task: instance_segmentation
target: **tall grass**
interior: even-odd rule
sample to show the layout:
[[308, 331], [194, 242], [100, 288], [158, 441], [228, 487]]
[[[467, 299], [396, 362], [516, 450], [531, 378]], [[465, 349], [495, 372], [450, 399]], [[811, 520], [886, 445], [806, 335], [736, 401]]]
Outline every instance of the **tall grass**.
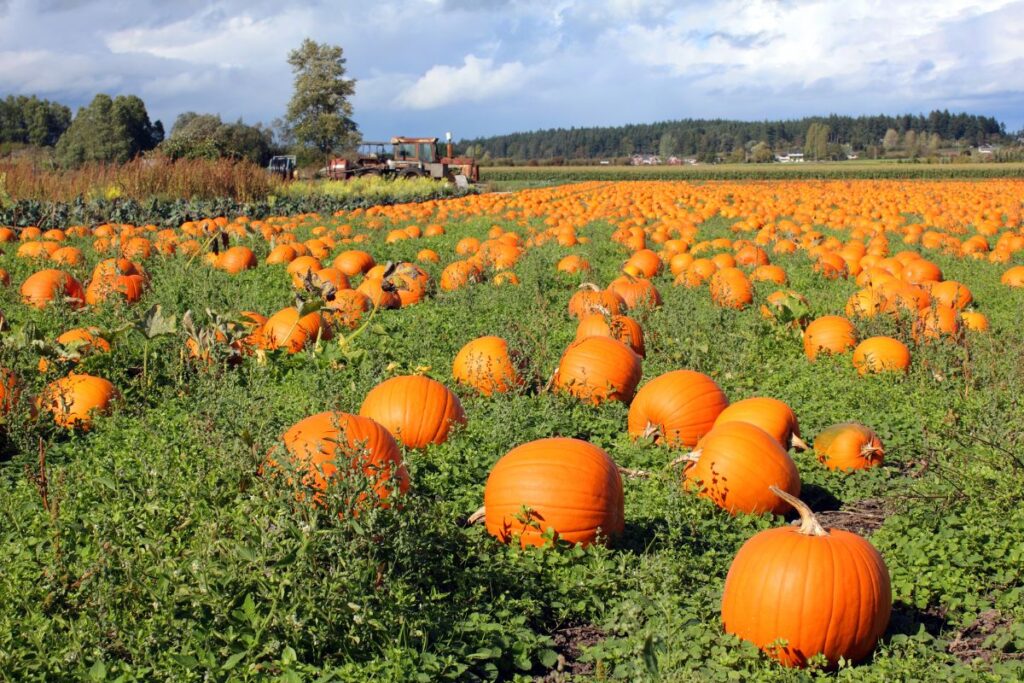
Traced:
[[121, 164], [89, 164], [73, 170], [47, 169], [28, 160], [0, 160], [0, 176], [3, 180], [0, 196], [12, 201], [27, 200], [58, 202], [69, 202], [78, 198], [91, 199], [107, 199], [126, 198], [143, 202], [154, 198], [163, 200], [228, 198], [241, 202], [263, 199], [277, 191], [284, 183], [251, 162], [226, 159], [212, 160], [172, 160], [162, 156], [149, 156]]
[[456, 196], [462, 193], [456, 185], [427, 178], [403, 179], [386, 179], [375, 176], [364, 176], [343, 182], [326, 180], [298, 182], [285, 185], [278, 189], [277, 194], [284, 197], [305, 198], [324, 196], [336, 199], [358, 199], [373, 203], [395, 203], [412, 202]]

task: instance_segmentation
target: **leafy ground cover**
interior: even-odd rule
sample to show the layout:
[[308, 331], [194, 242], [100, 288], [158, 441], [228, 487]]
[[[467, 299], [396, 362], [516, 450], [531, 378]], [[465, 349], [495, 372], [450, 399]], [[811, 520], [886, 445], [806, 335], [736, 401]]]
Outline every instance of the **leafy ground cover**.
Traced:
[[[12, 283], [0, 291], [6, 326], [0, 337], [0, 366], [13, 371], [19, 390], [5, 419], [0, 479], [0, 680], [80, 680], [1006, 680], [1024, 676], [1024, 547], [1021, 362], [1023, 291], [1000, 283], [1004, 271], [1019, 262], [1023, 184], [1017, 180], [961, 183], [592, 183], [328, 214], [187, 224], [168, 236], [118, 225], [66, 232], [59, 243], [81, 249], [81, 263], [59, 264], [18, 254], [26, 242], [56, 240], [41, 234], [5, 244], [0, 263]], [[828, 470], [810, 453], [794, 453], [806, 500], [826, 525], [861, 532], [881, 551], [892, 577], [893, 616], [871, 658], [833, 671], [784, 669], [722, 629], [718, 608], [731, 559], [753, 533], [788, 523], [778, 516], [731, 515], [685, 489], [669, 463], [680, 451], [628, 437], [624, 403], [588, 404], [545, 388], [576, 328], [566, 304], [583, 280], [605, 285], [623, 273], [623, 231], [637, 228], [667, 268], [652, 279], [664, 303], [629, 313], [643, 326], [647, 348], [641, 383], [681, 367], [709, 374], [732, 400], [771, 395], [793, 406], [807, 441], [830, 425], [854, 419], [872, 427], [887, 447], [883, 466], [850, 474]], [[915, 339], [906, 316], [854, 318], [860, 338], [884, 334], [904, 341], [913, 355], [908, 372], [858, 376], [849, 353], [807, 361], [798, 328], [766, 319], [758, 309], [778, 284], [754, 282], [754, 305], [738, 310], [715, 305], [706, 286], [677, 286], [667, 267], [675, 248], [709, 257], [761, 236], [766, 249], [807, 303], [809, 318], [842, 313], [859, 285], [853, 277], [824, 278], [820, 249], [830, 238], [922, 253], [949, 279], [966, 284], [992, 329], [926, 343]], [[294, 353], [272, 349], [238, 357], [224, 344], [197, 358], [187, 347], [189, 332], [251, 310], [267, 315], [294, 303], [296, 288], [284, 265], [264, 263], [285, 236], [331, 238], [323, 263], [351, 248], [367, 250], [378, 263], [416, 261], [430, 248], [441, 260], [418, 262], [437, 284], [446, 265], [473, 252], [462, 240], [499, 234], [517, 232], [523, 249], [508, 266], [521, 284], [494, 284], [500, 269], [485, 260], [484, 280], [448, 291], [432, 285], [421, 304], [363, 314], [359, 333], [342, 328]], [[394, 505], [350, 507], [366, 481], [335, 478], [320, 507], [266, 467], [286, 428], [324, 409], [357, 412], [368, 391], [387, 377], [424, 372], [458, 393], [468, 420], [444, 443], [404, 452], [412, 486]], [[626, 532], [610, 546], [526, 548], [502, 544], [465, 520], [481, 503], [487, 474], [498, 459], [518, 444], [552, 435], [584, 439], [606, 450], [620, 466], [648, 474], [624, 480]], [[144, 267], [147, 284], [139, 302], [116, 298], [79, 309], [62, 300], [37, 310], [24, 304], [18, 286], [43, 267], [61, 267], [84, 283], [97, 263], [121, 250]], [[60, 428], [45, 410], [33, 417], [32, 396], [71, 369], [109, 379], [121, 396], [87, 431]], [[500, 335], [525, 359], [525, 387], [484, 397], [454, 382], [451, 363], [462, 345], [482, 335]], [[231, 275], [187, 244], [248, 246], [259, 265]], [[107, 353], [55, 353], [57, 334], [91, 325], [111, 344]], [[560, 273], [558, 261], [574, 253], [590, 262], [589, 273]], [[980, 234], [989, 250], [974, 258], [964, 244]], [[137, 253], [139, 235], [153, 242], [150, 257]], [[799, 246], [790, 254], [772, 247], [786, 239]]]

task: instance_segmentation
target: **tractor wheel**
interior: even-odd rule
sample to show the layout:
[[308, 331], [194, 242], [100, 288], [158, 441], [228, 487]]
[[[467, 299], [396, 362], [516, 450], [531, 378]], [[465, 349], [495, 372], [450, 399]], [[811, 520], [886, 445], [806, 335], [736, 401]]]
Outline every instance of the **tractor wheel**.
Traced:
[[405, 170], [401, 174], [401, 178], [406, 179], [414, 179], [418, 178], [423, 177], [423, 172], [418, 169], [410, 168]]

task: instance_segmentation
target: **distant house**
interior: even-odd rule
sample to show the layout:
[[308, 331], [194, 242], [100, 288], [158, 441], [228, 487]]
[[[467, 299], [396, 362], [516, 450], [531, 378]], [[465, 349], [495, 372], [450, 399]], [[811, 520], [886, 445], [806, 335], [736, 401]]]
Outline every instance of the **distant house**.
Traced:
[[669, 165], [681, 165], [684, 161], [678, 157], [673, 155], [668, 158], [667, 163]]
[[633, 154], [630, 163], [635, 166], [644, 165], [658, 165], [662, 164], [662, 160], [657, 155], [649, 154]]
[[995, 150], [994, 146], [988, 145], [980, 145], [977, 149], [979, 155], [990, 156], [994, 154]]
[[686, 165], [696, 165], [698, 162], [696, 157], [684, 157], [681, 162]]
[[782, 163], [802, 163], [805, 161], [804, 154], [800, 152], [792, 152], [782, 155], [775, 155], [775, 161]]
[[599, 163], [601, 165], [610, 165], [610, 160], [600, 160]]

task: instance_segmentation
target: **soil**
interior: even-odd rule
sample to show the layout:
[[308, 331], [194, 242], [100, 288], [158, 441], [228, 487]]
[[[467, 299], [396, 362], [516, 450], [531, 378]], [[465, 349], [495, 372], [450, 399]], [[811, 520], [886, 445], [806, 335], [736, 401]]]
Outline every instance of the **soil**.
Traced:
[[995, 609], [990, 609], [979, 614], [975, 622], [955, 633], [947, 648], [949, 652], [965, 662], [969, 662], [979, 659], [987, 663], [1009, 660], [1024, 660], [1024, 652], [1003, 652], [986, 645], [985, 641], [990, 637], [1011, 627], [1013, 623], [1013, 619]]
[[891, 512], [884, 499], [872, 498], [845, 504], [838, 510], [818, 512], [814, 513], [820, 524], [827, 529], [835, 528], [863, 535], [869, 534], [880, 527]]
[[595, 626], [587, 624], [564, 627], [555, 631], [552, 635], [554, 642], [554, 648], [559, 654], [558, 663], [555, 668], [543, 676], [535, 678], [536, 683], [563, 683], [571, 680], [575, 677], [593, 674], [594, 668], [593, 662], [580, 662], [579, 658], [586, 647], [596, 644], [606, 637], [605, 632]]

